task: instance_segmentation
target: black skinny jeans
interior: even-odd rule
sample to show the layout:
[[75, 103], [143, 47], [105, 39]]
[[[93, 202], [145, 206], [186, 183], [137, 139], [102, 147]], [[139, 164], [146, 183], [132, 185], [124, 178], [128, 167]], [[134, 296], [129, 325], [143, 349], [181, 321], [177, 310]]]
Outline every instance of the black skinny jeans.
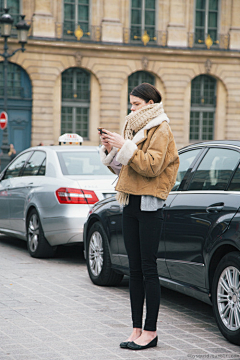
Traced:
[[156, 262], [163, 220], [163, 210], [151, 211], [140, 211], [141, 196], [130, 195], [129, 204], [123, 208], [123, 233], [126, 250], [128, 255], [130, 271], [130, 278], [129, 283], [131, 308], [132, 314], [133, 328], [142, 328], [142, 323], [144, 299], [146, 295], [146, 316], [144, 330], [151, 331], [156, 331], [156, 327], [160, 303], [161, 290], [158, 275]]

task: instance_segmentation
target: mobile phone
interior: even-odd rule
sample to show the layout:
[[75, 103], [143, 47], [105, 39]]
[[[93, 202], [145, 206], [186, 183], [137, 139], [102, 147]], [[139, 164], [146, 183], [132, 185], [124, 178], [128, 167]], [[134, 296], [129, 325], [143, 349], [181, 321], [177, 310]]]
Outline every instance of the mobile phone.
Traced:
[[102, 130], [104, 128], [100, 127], [102, 128], [97, 128], [100, 133], [100, 135], [104, 134], [108, 134]]

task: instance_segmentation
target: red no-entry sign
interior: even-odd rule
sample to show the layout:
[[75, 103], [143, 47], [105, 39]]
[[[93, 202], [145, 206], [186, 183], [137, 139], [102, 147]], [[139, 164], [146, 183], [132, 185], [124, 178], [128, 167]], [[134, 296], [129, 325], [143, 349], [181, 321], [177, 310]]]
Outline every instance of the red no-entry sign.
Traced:
[[3, 111], [2, 113], [1, 111], [0, 118], [0, 128], [3, 130], [6, 128], [8, 120], [8, 116], [7, 113]]

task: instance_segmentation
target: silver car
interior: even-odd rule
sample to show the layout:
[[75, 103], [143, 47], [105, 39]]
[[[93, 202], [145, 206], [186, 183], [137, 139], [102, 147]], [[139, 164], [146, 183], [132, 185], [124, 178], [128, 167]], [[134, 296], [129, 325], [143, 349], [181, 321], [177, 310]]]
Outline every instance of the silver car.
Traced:
[[83, 224], [92, 205], [98, 201], [115, 194], [114, 185], [116, 177], [111, 171], [100, 162], [99, 148], [91, 146], [40, 146], [27, 149], [18, 155], [0, 174], [0, 232], [26, 240], [29, 253], [34, 257], [49, 257], [54, 255], [57, 245], [74, 243], [83, 241]]

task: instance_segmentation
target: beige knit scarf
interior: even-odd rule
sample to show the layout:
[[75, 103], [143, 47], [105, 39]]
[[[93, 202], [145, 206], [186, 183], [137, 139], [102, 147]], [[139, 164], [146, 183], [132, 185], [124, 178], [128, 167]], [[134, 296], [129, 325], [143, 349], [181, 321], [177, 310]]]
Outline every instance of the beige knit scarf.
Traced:
[[[130, 139], [131, 141], [136, 134], [136, 133], [144, 127], [153, 119], [164, 112], [163, 106], [161, 101], [161, 103], [156, 103], [145, 106], [142, 108], [133, 112], [126, 116], [126, 119], [123, 130], [123, 136], [125, 140]], [[116, 197], [117, 201], [122, 205], [127, 205], [129, 202], [129, 196], [130, 194], [122, 192], [117, 192]]]

